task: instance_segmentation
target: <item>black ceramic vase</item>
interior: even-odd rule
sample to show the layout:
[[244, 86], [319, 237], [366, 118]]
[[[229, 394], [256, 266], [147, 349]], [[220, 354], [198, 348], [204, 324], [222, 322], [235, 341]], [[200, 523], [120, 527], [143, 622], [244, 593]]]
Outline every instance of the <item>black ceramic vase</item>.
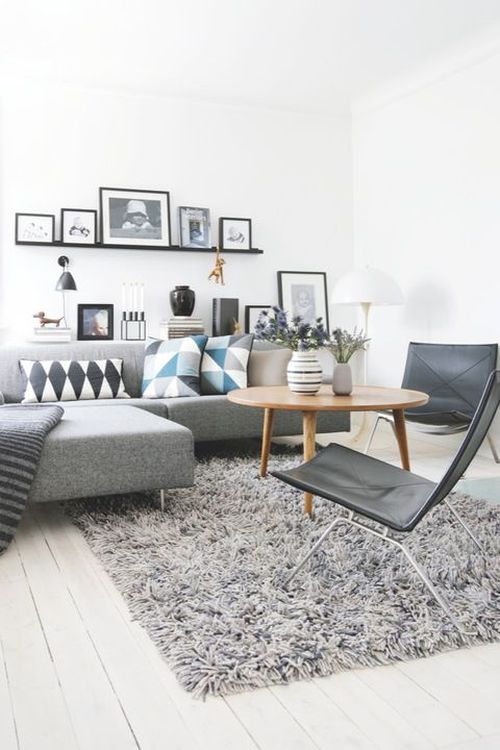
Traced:
[[195, 302], [195, 292], [186, 285], [175, 286], [174, 290], [170, 291], [170, 304], [172, 312], [174, 316], [190, 316], [194, 310]]

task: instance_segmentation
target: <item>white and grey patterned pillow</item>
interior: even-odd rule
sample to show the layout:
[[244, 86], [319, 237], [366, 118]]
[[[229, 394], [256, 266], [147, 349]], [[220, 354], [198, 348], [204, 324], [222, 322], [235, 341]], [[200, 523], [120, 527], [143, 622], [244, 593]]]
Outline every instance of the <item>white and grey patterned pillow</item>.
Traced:
[[201, 362], [201, 393], [205, 395], [223, 395], [235, 389], [246, 388], [248, 383], [247, 367], [254, 338], [254, 334], [245, 334], [241, 335], [231, 335], [208, 338]]
[[27, 360], [23, 359], [19, 361], [27, 381], [24, 396], [22, 403], [31, 403], [83, 400], [124, 398], [130, 397], [126, 392], [122, 377], [123, 359], [114, 359], [81, 361], [73, 360]]

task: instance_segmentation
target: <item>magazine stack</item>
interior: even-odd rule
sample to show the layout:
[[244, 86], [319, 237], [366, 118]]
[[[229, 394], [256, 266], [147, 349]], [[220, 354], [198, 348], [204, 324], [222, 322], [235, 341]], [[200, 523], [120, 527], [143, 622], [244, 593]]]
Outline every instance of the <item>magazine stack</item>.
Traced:
[[175, 316], [166, 321], [162, 321], [161, 326], [161, 330], [162, 338], [175, 339], [190, 336], [204, 334], [205, 330], [202, 319], [195, 318], [188, 316]]

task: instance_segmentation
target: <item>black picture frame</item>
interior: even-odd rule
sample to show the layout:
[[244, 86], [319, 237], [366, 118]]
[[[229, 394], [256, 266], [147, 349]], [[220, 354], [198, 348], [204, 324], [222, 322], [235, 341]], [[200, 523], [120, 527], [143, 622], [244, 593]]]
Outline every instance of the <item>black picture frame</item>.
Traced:
[[[54, 244], [55, 240], [55, 215], [51, 214], [24, 212], [17, 212], [15, 215], [15, 242], [17, 245]], [[30, 230], [28, 227], [22, 228], [22, 219], [28, 219], [31, 218], [35, 219], [40, 218], [45, 220], [49, 219], [49, 236], [36, 237], [36, 227]], [[32, 236], [27, 236], [28, 231]], [[20, 236], [22, 231], [22, 236]]]
[[[327, 285], [326, 272], [302, 271], [278, 271], [277, 274], [279, 306], [293, 316], [300, 315], [307, 323], [318, 317], [321, 317], [328, 333], [330, 329], [329, 322]], [[302, 302], [299, 296], [301, 292], [309, 298]], [[320, 290], [322, 298], [320, 305], [317, 296]], [[315, 297], [311, 301], [311, 295], [314, 290]], [[310, 316], [306, 315], [309, 310]], [[293, 290], [293, 286], [298, 287]]]
[[[170, 193], [166, 191], [123, 188], [99, 187], [99, 219], [100, 239], [103, 246], [110, 246], [125, 247], [130, 246], [138, 249], [170, 247], [172, 243], [170, 208]], [[142, 226], [135, 228], [124, 225], [131, 223], [127, 220], [126, 205], [122, 207], [124, 221], [121, 227], [112, 226], [111, 210], [117, 212], [119, 208], [111, 209], [109, 201], [113, 199], [119, 201], [142, 203], [145, 210], [134, 211], [131, 216], [143, 215], [147, 219]], [[155, 212], [155, 218], [148, 216], [153, 207], [147, 203], [154, 204], [159, 203], [159, 217], [157, 213], [158, 206], [154, 206]], [[156, 236], [155, 225], [159, 218], [160, 222], [160, 237]]]
[[[252, 220], [249, 218], [225, 217], [219, 217], [219, 247], [221, 251], [228, 250], [237, 251], [252, 250]], [[230, 241], [229, 230], [235, 228], [235, 238], [233, 242]], [[241, 230], [245, 228], [241, 225], [246, 225], [246, 231], [244, 235]], [[229, 226], [226, 231], [226, 224]]]
[[[114, 304], [82, 303], [77, 305], [77, 339], [81, 341], [97, 341], [114, 340]], [[96, 316], [101, 312], [105, 312], [107, 316], [106, 320], [107, 324], [106, 328], [107, 333], [103, 335], [97, 333], [92, 333], [90, 328], [92, 317], [95, 321]]]
[[[98, 241], [97, 232], [97, 210], [93, 209], [65, 208], [61, 208], [60, 225], [60, 238], [62, 244], [85, 244], [89, 246], [96, 246]], [[92, 228], [93, 237], [89, 242], [86, 235], [81, 233], [71, 234], [71, 229], [69, 230], [68, 237], [65, 232], [65, 219], [68, 214], [90, 215]]]
[[271, 310], [272, 305], [266, 304], [262, 305], [245, 305], [244, 312], [244, 319], [245, 333], [253, 333], [255, 324], [252, 325], [252, 312], [255, 316], [255, 311], [258, 311], [258, 314], [264, 310]]

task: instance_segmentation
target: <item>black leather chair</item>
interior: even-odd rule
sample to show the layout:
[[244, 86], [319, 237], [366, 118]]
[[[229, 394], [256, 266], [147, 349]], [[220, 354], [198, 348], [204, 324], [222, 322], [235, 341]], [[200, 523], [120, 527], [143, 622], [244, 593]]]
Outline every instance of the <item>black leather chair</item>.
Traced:
[[[417, 423], [425, 431], [440, 434], [451, 434], [464, 431], [468, 428], [488, 378], [497, 363], [498, 344], [473, 345], [467, 344], [443, 344], [410, 342], [408, 350], [406, 364], [401, 387], [426, 392], [430, 398], [426, 405], [405, 411], [405, 417], [408, 422]], [[395, 430], [392, 414], [379, 411], [364, 452], [368, 453], [376, 430], [380, 420], [387, 421]], [[500, 464], [500, 457], [489, 432], [486, 436], [495, 461]]]
[[500, 369], [491, 373], [465, 437], [456, 455], [442, 479], [437, 483], [343, 446], [331, 444], [320, 452], [310, 461], [288, 471], [272, 471], [273, 476], [297, 488], [334, 502], [347, 510], [347, 515], [337, 516], [308, 553], [291, 572], [285, 582], [285, 588], [338, 524], [348, 523], [398, 547], [415, 569], [424, 583], [455, 625], [462, 633], [467, 632], [456, 617], [445, 600], [403, 543], [394, 537], [393, 532], [409, 534], [437, 504], [444, 502], [480, 550], [484, 553], [476, 537], [448, 500], [448, 496], [474, 457], [490, 427], [500, 402]]

